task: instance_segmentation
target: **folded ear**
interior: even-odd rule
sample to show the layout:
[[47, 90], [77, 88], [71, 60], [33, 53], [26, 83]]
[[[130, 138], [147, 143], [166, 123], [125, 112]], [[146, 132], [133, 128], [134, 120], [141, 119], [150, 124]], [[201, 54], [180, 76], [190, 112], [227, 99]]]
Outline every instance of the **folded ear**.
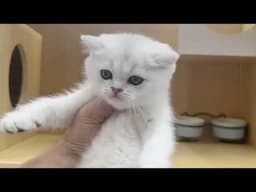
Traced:
[[82, 42], [83, 46], [83, 49], [84, 47], [86, 52], [88, 51], [92, 53], [96, 53], [100, 51], [104, 48], [104, 46], [99, 37], [90, 35], [81, 35], [80, 38]]
[[179, 58], [179, 54], [175, 51], [168, 45], [165, 45], [164, 48], [160, 49], [155, 53], [154, 52], [153, 58], [155, 65], [158, 66], [162, 67], [170, 65], [176, 64], [176, 63]]
[[156, 51], [152, 56], [153, 62], [154, 67], [165, 68], [171, 68], [173, 74], [174, 71], [175, 73], [176, 66], [176, 62], [177, 62], [179, 58], [179, 54], [175, 51], [168, 45], [167, 44], [163, 44], [163, 46]]

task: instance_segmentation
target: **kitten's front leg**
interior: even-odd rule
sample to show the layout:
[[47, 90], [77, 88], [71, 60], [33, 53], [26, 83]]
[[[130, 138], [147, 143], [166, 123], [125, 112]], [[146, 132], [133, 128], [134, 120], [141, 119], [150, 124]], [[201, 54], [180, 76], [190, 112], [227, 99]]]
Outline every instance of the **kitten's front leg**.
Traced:
[[143, 146], [139, 161], [139, 167], [142, 168], [170, 168], [172, 167], [171, 156], [174, 151], [175, 140], [173, 135], [173, 131], [171, 127], [170, 128], [170, 123], [166, 122], [153, 122], [148, 126], [146, 131], [143, 136]]
[[46, 97], [40, 98], [27, 104], [20, 106], [15, 110], [4, 115], [0, 120], [0, 132], [5, 132], [12, 133], [35, 130], [39, 128], [66, 128], [71, 122], [73, 116], [77, 110], [93, 96], [91, 91], [90, 86], [86, 85], [87, 86], [82, 86], [78, 89], [70, 93], [52, 97]]

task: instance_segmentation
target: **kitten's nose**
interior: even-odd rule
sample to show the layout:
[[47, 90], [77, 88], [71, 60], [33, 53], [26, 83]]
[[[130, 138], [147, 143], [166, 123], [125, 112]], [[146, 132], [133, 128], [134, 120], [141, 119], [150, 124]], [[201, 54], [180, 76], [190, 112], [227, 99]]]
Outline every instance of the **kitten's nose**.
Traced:
[[123, 90], [124, 89], [120, 88], [111, 87], [112, 91], [113, 92], [115, 96], [119, 94], [119, 93], [123, 91]]

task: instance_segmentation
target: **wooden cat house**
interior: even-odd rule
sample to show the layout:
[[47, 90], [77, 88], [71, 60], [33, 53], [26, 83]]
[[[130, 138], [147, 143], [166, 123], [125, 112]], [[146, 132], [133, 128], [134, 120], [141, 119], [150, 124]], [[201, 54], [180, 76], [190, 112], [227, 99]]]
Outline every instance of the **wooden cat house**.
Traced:
[[[26, 102], [33, 98], [38, 97], [40, 89], [40, 76], [41, 54], [42, 36], [27, 25], [23, 24], [1, 24], [0, 27], [0, 96], [0, 115], [11, 110], [20, 103]], [[0, 134], [0, 149], [1, 149], [13, 144], [22, 139], [30, 135], [25, 134], [10, 136], [4, 134]]]

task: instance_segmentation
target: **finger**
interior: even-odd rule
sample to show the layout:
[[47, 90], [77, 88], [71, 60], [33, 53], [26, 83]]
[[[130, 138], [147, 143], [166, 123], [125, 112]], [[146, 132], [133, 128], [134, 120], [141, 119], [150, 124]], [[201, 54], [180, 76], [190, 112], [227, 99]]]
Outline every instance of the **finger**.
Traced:
[[113, 112], [113, 110], [112, 106], [102, 99], [98, 98], [96, 98], [91, 101], [83, 106], [78, 113], [77, 118], [81, 120], [81, 119], [92, 120], [97, 122], [100, 123], [106, 119], [106, 118], [110, 117]]
[[96, 101], [96, 102], [93, 106], [92, 113], [98, 113], [96, 114], [102, 118], [106, 118], [110, 116], [113, 112], [113, 107], [105, 101], [102, 99], [97, 98]]

